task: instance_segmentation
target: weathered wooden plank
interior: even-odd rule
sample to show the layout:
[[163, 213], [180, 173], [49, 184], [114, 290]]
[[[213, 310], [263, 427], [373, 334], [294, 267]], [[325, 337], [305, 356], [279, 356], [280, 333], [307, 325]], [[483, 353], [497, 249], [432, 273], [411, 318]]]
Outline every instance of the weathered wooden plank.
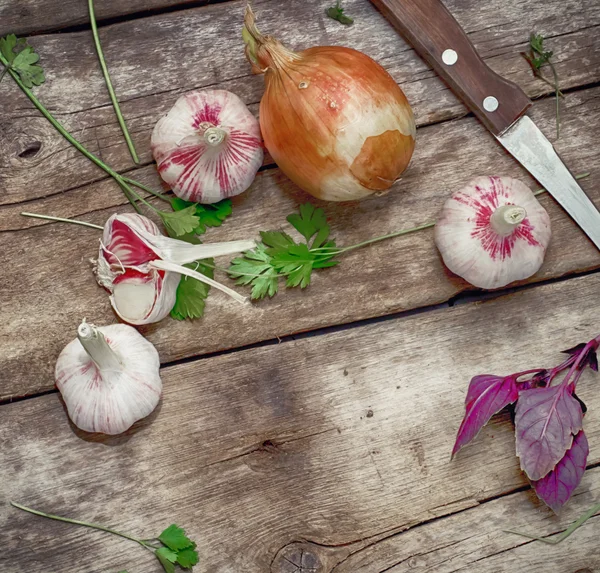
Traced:
[[[482, 371], [500, 373], [553, 364], [561, 358], [558, 351], [598, 334], [596, 314], [600, 275], [596, 274], [535, 288], [478, 305], [464, 305], [315, 337], [213, 357], [163, 369], [164, 398], [158, 411], [125, 435], [113, 438], [84, 435], [69, 426], [57, 393], [0, 406], [0, 475], [4, 496], [44, 510], [105, 523], [142, 536], [151, 536], [173, 521], [183, 524], [199, 545], [201, 572], [283, 573], [281, 551], [293, 551], [296, 542], [307, 541], [326, 572], [348, 558], [344, 573], [355, 570], [362, 561], [349, 555], [404, 528], [472, 506], [526, 485], [514, 454], [514, 435], [507, 415], [496, 419], [451, 463], [449, 457], [469, 378]], [[2, 504], [0, 526], [6, 537], [1, 557], [10, 573], [60, 571], [159, 571], [149, 555], [124, 541], [31, 517]], [[501, 511], [474, 513], [450, 527], [439, 543], [421, 527], [407, 534], [415, 558], [431, 549], [464, 565], [470, 564], [466, 549], [475, 550], [472, 560], [485, 555], [485, 532], [490, 532], [490, 547], [511, 548], [526, 541], [498, 533], [507, 526], [559, 528], [590, 504], [598, 487], [597, 471], [579, 487], [572, 507], [560, 522], [529, 494], [522, 494]], [[590, 464], [600, 462], [600, 399], [593, 374], [585, 373], [577, 392], [590, 408], [584, 421], [591, 447]], [[573, 563], [588, 557], [589, 533], [583, 531], [563, 546], [572, 550]], [[491, 522], [477, 526], [482, 538], [471, 543], [460, 536], [478, 516]], [[449, 543], [444, 551], [444, 539], [458, 542], [455, 553]], [[405, 555], [404, 549], [385, 552], [381, 555]]]
[[[597, 542], [600, 525], [600, 515], [590, 521], [572, 537], [557, 545], [546, 545], [539, 542], [532, 542], [504, 532], [508, 528], [540, 536], [548, 536], [562, 531], [600, 499], [600, 468], [587, 471], [580, 487], [581, 493], [574, 496], [558, 517], [540, 509], [531, 490], [518, 493], [485, 503], [472, 509], [396, 534], [389, 535], [383, 541], [376, 541], [344, 558], [331, 569], [332, 573], [370, 573], [383, 571], [391, 573], [422, 573], [434, 571], [438, 573], [470, 572], [477, 573], [511, 573], [518, 570], [534, 573], [594, 572], [600, 569], [600, 553]], [[330, 558], [337, 553], [332, 548]]]
[[[65, 0], [61, 2], [29, 0], [0, 0], [0, 37], [12, 32], [18, 35], [29, 34], [81, 25], [89, 24], [89, 16], [87, 2], [80, 0]], [[97, 22], [101, 22], [107, 19], [141, 13], [141, 15], [147, 14], [154, 10], [169, 9], [184, 9], [191, 6], [195, 6], [227, 0], [129, 0], [125, 2], [118, 0], [103, 0], [94, 4]]]
[[[263, 78], [252, 76], [244, 56], [239, 31], [245, 2], [229, 2], [107, 26], [100, 33], [118, 97], [144, 164], [151, 161], [149, 143], [151, 131], [157, 119], [169, 109], [180, 94], [193, 88], [218, 87], [233, 90], [255, 109], [263, 90]], [[529, 67], [519, 52], [524, 49], [532, 28], [550, 36], [549, 46], [556, 51], [557, 69], [564, 89], [600, 81], [600, 35], [594, 26], [600, 25], [600, 12], [581, 0], [572, 4], [553, 0], [545, 11], [532, 10], [530, 4], [513, 0], [493, 3], [494, 10], [482, 9], [478, 2], [453, 0], [449, 3], [488, 63], [499, 73], [519, 83], [533, 98], [550, 91], [550, 86], [534, 78]], [[300, 48], [321, 44], [341, 44], [359, 48], [382, 63], [404, 88], [415, 110], [419, 126], [464, 115], [465, 109], [426, 65], [417, 57], [367, 0], [348, 1], [348, 8], [357, 18], [357, 24], [349, 29], [324, 16], [322, 0], [284, 3], [263, 0], [257, 3], [262, 29], [276, 33], [291, 46]], [[35, 37], [32, 41], [41, 54], [49, 81], [35, 93], [82, 142], [118, 170], [131, 168], [130, 157], [111, 107], [89, 32]], [[8, 204], [56, 194], [100, 178], [105, 175], [64, 141], [9, 80], [2, 83], [4, 97], [0, 117], [0, 204]]]
[[[219, 293], [211, 293], [205, 317], [200, 321], [181, 323], [169, 319], [142, 330], [158, 348], [163, 362], [266, 340], [303, 331], [443, 302], [469, 286], [444, 270], [428, 230], [350, 253], [339, 267], [316, 273], [313, 285], [306, 291], [291, 290], [248, 308], [232, 303]], [[4, 219], [11, 225], [40, 225], [31, 229], [0, 233], [0, 263], [5, 281], [0, 324], [0, 367], [6, 375], [0, 390], [1, 397], [25, 395], [53, 387], [53, 363], [82, 317], [102, 323], [115, 321], [105, 292], [95, 284], [88, 261], [97, 254], [98, 232], [71, 226], [19, 220], [15, 207]], [[340, 245], [350, 245], [377, 235], [433, 220], [448, 194], [479, 174], [504, 174], [518, 177], [536, 186], [521, 167], [499, 147], [473, 117], [422, 128], [413, 168], [391, 194], [364, 202], [343, 205], [323, 204]], [[285, 226], [285, 216], [307, 199], [277, 169], [260, 173], [252, 191], [236, 199], [234, 215], [222, 228], [211, 230], [206, 239], [213, 241], [256, 237], [258, 230]], [[559, 151], [576, 173], [588, 170], [595, 174], [581, 183], [600, 205], [598, 138], [595, 127], [600, 119], [600, 88], [569, 94]], [[542, 280], [600, 266], [600, 254], [550, 197], [541, 198], [550, 213], [554, 236], [545, 264], [533, 280]], [[51, 198], [35, 208], [42, 212], [72, 216], [92, 210], [87, 219], [102, 224], [113, 211], [106, 206], [123, 199], [114, 185], [104, 182]], [[552, 100], [536, 103], [532, 117], [545, 130], [551, 130], [555, 118]], [[147, 166], [142, 173], [149, 178], [153, 169]]]

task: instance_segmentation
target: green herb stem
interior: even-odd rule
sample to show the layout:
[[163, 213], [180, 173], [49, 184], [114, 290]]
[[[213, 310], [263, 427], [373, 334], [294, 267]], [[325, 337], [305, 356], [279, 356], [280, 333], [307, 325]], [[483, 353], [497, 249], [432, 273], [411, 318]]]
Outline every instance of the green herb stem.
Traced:
[[145, 191], [162, 200], [170, 203], [171, 199], [166, 195], [162, 194], [139, 182], [128, 177], [122, 176], [122, 179], [127, 183]]
[[584, 513], [582, 516], [573, 523], [557, 537], [550, 539], [519, 532], [512, 530], [505, 530], [505, 533], [509, 533], [530, 539], [540, 541], [547, 544], [555, 545], [561, 542], [572, 534], [599, 511], [600, 513], [600, 504], [597, 504]]
[[40, 219], [52, 221], [61, 222], [80, 225], [100, 230], [104, 230], [104, 227], [87, 222], [74, 219], [64, 218], [40, 214], [25, 212], [20, 212], [22, 216]]
[[155, 548], [151, 545], [143, 540], [136, 538], [126, 534], [100, 525], [63, 517], [50, 514], [33, 509], [12, 501], [11, 500], [10, 504], [14, 507], [30, 513], [36, 515], [55, 520], [68, 523], [95, 529], [113, 534], [135, 542], [148, 549], [153, 552]]
[[88, 5], [91, 25], [95, 46], [109, 94], [119, 123], [134, 163], [139, 164], [139, 159], [123, 116], [115, 93], [113, 87], [101, 46], [98, 31], [95, 15], [93, 0], [88, 0]]
[[[132, 179], [123, 177], [100, 159], [89, 151], [63, 127], [61, 123], [53, 116], [37, 98], [33, 92], [23, 84], [17, 73], [13, 71], [8, 63], [0, 52], [0, 61], [17, 84], [38, 110], [68, 142], [72, 145], [87, 158], [113, 178], [119, 185], [123, 191], [126, 197], [135, 209], [140, 212], [139, 208], [136, 204], [135, 199], [139, 200], [154, 210], [158, 210], [138, 195], [129, 185], [134, 185], [148, 191], [148, 188], [137, 182]], [[152, 194], [157, 195], [154, 191]]]

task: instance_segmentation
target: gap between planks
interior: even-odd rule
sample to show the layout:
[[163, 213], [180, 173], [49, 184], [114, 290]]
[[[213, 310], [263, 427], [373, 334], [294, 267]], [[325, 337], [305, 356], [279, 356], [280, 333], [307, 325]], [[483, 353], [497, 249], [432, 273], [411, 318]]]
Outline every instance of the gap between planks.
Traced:
[[[458, 305], [471, 304], [477, 304], [508, 296], [524, 291], [543, 286], [567, 281], [600, 273], [600, 269], [593, 269], [588, 271], [572, 273], [566, 276], [555, 277], [537, 282], [500, 289], [496, 291], [464, 291], [459, 293], [445, 302], [369, 318], [300, 332], [293, 334], [261, 341], [228, 349], [178, 359], [161, 363], [160, 370], [183, 364], [192, 363], [216, 357], [254, 349], [283, 344], [306, 338], [312, 338], [394, 320], [401, 320], [414, 316], [446, 308], [452, 308]], [[48, 395], [58, 393], [58, 389], [54, 388], [22, 396], [9, 397], [0, 400], [0, 407], [23, 401], [42, 397]]]

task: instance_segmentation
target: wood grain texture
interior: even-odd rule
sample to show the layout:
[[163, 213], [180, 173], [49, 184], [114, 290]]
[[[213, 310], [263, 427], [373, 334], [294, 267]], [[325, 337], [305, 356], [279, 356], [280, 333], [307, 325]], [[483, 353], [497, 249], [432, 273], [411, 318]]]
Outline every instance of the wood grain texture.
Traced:
[[[57, 393], [0, 406], [0, 475], [4, 500], [12, 499], [43, 510], [102, 523], [146, 537], [177, 520], [198, 543], [201, 561], [196, 573], [282, 573], [286, 562], [304, 551], [320, 572], [371, 573], [391, 568], [441, 571], [511, 571], [496, 554], [508, 550], [513, 565], [535, 564], [528, 571], [540, 571], [543, 554], [558, 573], [565, 561], [595, 569], [598, 519], [557, 549], [528, 547], [528, 541], [500, 532], [507, 527], [557, 532], [598, 499], [600, 482], [598, 469], [587, 474], [563, 516], [557, 519], [529, 492], [477, 506], [526, 485], [514, 454], [514, 434], [507, 415], [498, 416], [452, 463], [449, 456], [460, 419], [469, 378], [484, 371], [501, 374], [560, 362], [559, 351], [598, 334], [596, 315], [600, 274], [543, 286], [481, 304], [464, 305], [352, 329], [163, 368], [164, 396], [157, 412], [120, 437], [87, 436], [70, 427]], [[60, 524], [50, 523], [1, 504], [0, 527], [5, 537], [0, 569], [14, 573], [46, 573], [50, 571], [158, 573], [159, 568], [150, 555], [126, 541]], [[597, 376], [588, 371], [577, 390], [589, 408], [584, 424], [590, 443], [590, 465], [600, 462], [600, 399]], [[475, 509], [416, 528], [417, 524], [470, 508]]]
[[[157, 120], [170, 109], [179, 95], [195, 88], [224, 88], [235, 92], [255, 110], [263, 92], [263, 78], [250, 75], [250, 67], [244, 56], [239, 30], [245, 1], [206, 6], [102, 27], [100, 34], [111, 75], [124, 114], [143, 163], [151, 163], [150, 134]], [[548, 45], [553, 49], [563, 90], [600, 81], [600, 10], [593, 10], [588, 2], [550, 0], [545, 10], [532, 10], [529, 3], [516, 0], [493, 3], [494, 11], [474, 0], [454, 0], [448, 4], [488, 65], [497, 73], [521, 86], [531, 98], [551, 92], [551, 87], [534, 77], [526, 61], [519, 54], [526, 46], [532, 27], [549, 36]], [[255, 3], [261, 30], [274, 33], [291, 47], [301, 49], [315, 45], [343, 44], [364, 51], [385, 66], [404, 90], [415, 111], [419, 126], [462, 116], [467, 111], [443, 83], [409, 47], [369, 2], [361, 0], [348, 1], [347, 10], [361, 23], [348, 28], [324, 16], [322, 0], [284, 3], [266, 0]], [[49, 81], [35, 92], [75, 136], [117, 170], [132, 169], [130, 157], [108, 97], [89, 31], [36, 37], [31, 40], [40, 53]], [[54, 195], [106, 176], [71, 147], [32, 106], [11, 81], [2, 82], [3, 105], [0, 110], [0, 206]]]
[[[349, 253], [338, 267], [315, 273], [313, 285], [305, 291], [293, 289], [247, 308], [231, 303], [222, 293], [211, 293], [204, 319], [182, 323], [169, 319], [141, 330], [157, 346], [163, 362], [245, 345], [299, 332], [440, 303], [470, 287], [444, 269], [434, 244], [430, 229]], [[76, 327], [83, 316], [98, 323], [115, 322], [106, 293], [95, 284], [89, 260], [97, 254], [98, 232], [90, 229], [18, 219], [19, 205], [4, 221], [32, 228], [0, 233], [0, 266], [6, 279], [0, 324], [0, 366], [5, 374], [0, 393], [5, 398], [26, 395], [52, 388], [54, 363], [63, 346], [74, 337]], [[367, 201], [349, 204], [323, 204], [340, 245], [351, 245], [372, 237], [434, 220], [446, 197], [478, 174], [500, 174], [514, 176], [537, 188], [524, 170], [493, 141], [482, 125], [472, 118], [422, 128], [413, 168], [390, 194]], [[235, 200], [234, 215], [223, 227], [211, 230], [205, 239], [214, 241], [255, 237], [260, 229], [287, 227], [285, 217], [308, 198], [290, 183], [277, 169], [260, 173], [251, 191]], [[595, 127], [600, 119], [600, 88], [569, 94], [559, 152], [575, 172], [590, 171], [595, 174], [581, 184], [600, 205], [598, 137]], [[540, 199], [551, 215], [554, 236], [544, 265], [532, 281], [542, 280], [600, 266], [600, 254], [549, 196]], [[34, 209], [42, 212], [72, 216], [91, 211], [85, 218], [102, 225], [114, 209], [108, 207], [122, 200], [120, 192], [109, 182], [103, 182], [47, 199]], [[546, 99], [534, 107], [532, 117], [544, 131], [551, 130], [554, 120], [554, 103]], [[156, 178], [151, 166], [142, 169], [143, 178]]]
[[[74, 26], [89, 24], [89, 15], [86, 0], [65, 0], [58, 2], [43, 0], [0, 0], [0, 37], [10, 33], [21, 35], [41, 32]], [[129, 0], [125, 2], [121, 0], [96, 0], [95, 5], [96, 19], [100, 23], [104, 20], [140, 13], [142, 15], [154, 10], [175, 9], [182, 9], [225, 0]]]

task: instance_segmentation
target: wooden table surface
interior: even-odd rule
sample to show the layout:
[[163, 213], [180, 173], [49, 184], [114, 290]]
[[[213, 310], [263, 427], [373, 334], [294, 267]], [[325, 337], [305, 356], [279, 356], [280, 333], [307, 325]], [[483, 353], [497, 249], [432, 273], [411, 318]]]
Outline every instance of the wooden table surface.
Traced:
[[[120, 437], [89, 436], [70, 425], [52, 377], [55, 360], [83, 317], [99, 325], [116, 322], [104, 291], [95, 283], [88, 260], [97, 252], [98, 231], [19, 217], [21, 210], [78, 218], [102, 225], [111, 213], [129, 209], [117, 185], [62, 139], [7, 76], [0, 85], [0, 430], [0, 571], [8, 573], [160, 572], [160, 564], [147, 552], [117, 537], [35, 517], [10, 508], [8, 500], [148, 537], [177, 521], [198, 543], [200, 562], [193, 570], [208, 573], [545, 572], [600, 572], [600, 515], [559, 546], [547, 546], [502, 532], [512, 527], [546, 535], [561, 530], [600, 498], [600, 396], [597, 379], [586, 373], [578, 391], [589, 407], [584, 423], [591, 447], [588, 470], [568, 505], [558, 517], [537, 500], [519, 469], [510, 419], [502, 414], [452, 462], [449, 458], [470, 377], [483, 371], [501, 374], [557, 362], [558, 351], [599, 334], [600, 254], [547, 193], [540, 198], [552, 218], [553, 238], [542, 270], [528, 281], [501, 292], [481, 294], [443, 268], [429, 229], [349, 253], [338, 267], [317, 273], [309, 290], [291, 290], [246, 308], [234, 307], [219, 293], [211, 293], [204, 319], [184, 323], [171, 320], [139, 329], [159, 349], [165, 393], [157, 411]], [[101, 40], [119, 100], [141, 158], [141, 166], [133, 167], [105, 88], [93, 44], [85, 0], [0, 0], [0, 36], [13, 32], [28, 36], [42, 58], [47, 80], [35, 93], [67, 128], [110, 165], [156, 187], [160, 184], [148, 144], [154, 124], [186, 90], [209, 87], [233, 90], [257, 113], [264, 79], [251, 75], [240, 40], [244, 1], [164, 0], [96, 1]], [[341, 245], [433, 220], [448, 195], [476, 175], [507, 174], [539, 187], [500, 147], [367, 0], [345, 0], [343, 4], [356, 23], [348, 28], [324, 16], [327, 0], [253, 0], [262, 30], [275, 34], [292, 48], [334, 44], [359, 48], [385, 66], [407, 94], [418, 120], [417, 146], [411, 166], [389, 195], [349, 204], [321, 204]], [[574, 173], [591, 172], [581, 185], [600, 207], [600, 0], [445, 1], [486, 61], [497, 72], [521, 85], [535, 101], [530, 116], [553, 141], [555, 137], [555, 105], [551, 87], [535, 78], [522, 56], [531, 30], [545, 35], [563, 88], [561, 136], [554, 146]], [[234, 200], [234, 216], [206, 236], [212, 241], [246, 238], [261, 229], [284, 226], [286, 215], [308, 198], [267, 159], [250, 191]]]

